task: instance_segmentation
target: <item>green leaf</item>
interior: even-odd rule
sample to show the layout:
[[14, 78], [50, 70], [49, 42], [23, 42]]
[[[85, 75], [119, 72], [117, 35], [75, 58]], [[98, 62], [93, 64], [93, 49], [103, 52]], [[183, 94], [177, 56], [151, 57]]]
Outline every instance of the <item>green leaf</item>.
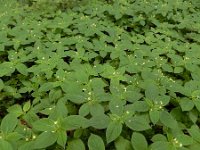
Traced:
[[145, 86], [146, 86], [145, 89], [145, 94], [146, 98], [151, 99], [151, 100], [156, 99], [159, 94], [159, 90], [157, 86], [154, 84], [150, 82], [147, 82]]
[[167, 141], [167, 138], [162, 134], [157, 134], [153, 136], [151, 140], [152, 141], [154, 142], [159, 141]]
[[176, 136], [178, 142], [179, 142], [183, 145], [185, 146], [193, 144], [193, 138], [187, 135], [183, 134], [180, 134]]
[[115, 141], [115, 146], [116, 150], [133, 150], [132, 146], [130, 141], [126, 139], [121, 136]]
[[56, 84], [53, 82], [48, 82], [43, 84], [42, 84], [40, 88], [39, 87], [39, 92], [46, 92], [54, 88], [55, 86], [56, 88]]
[[18, 71], [22, 74], [24, 75], [28, 75], [27, 66], [22, 63], [19, 63], [15, 66], [17, 70]]
[[57, 103], [56, 108], [56, 112], [57, 118], [60, 117], [64, 117], [62, 118], [67, 117], [68, 113], [68, 112], [65, 102], [62, 101], [64, 100], [59, 100]]
[[140, 133], [136, 132], [133, 132], [131, 139], [132, 147], [133, 145], [134, 150], [147, 150], [148, 148], [148, 144], [144, 135]]
[[20, 105], [18, 104], [14, 104], [16, 105], [13, 105], [7, 109], [8, 112], [13, 114], [17, 116], [18, 117], [22, 115], [24, 113]]
[[106, 83], [100, 78], [93, 78], [90, 82], [92, 83], [90, 83], [93, 90], [94, 91], [99, 91], [99, 90], [103, 91], [103, 88], [108, 84], [104, 84]]
[[26, 112], [30, 109], [31, 105], [30, 101], [29, 101], [25, 103], [23, 107], [23, 111]]
[[12, 62], [4, 62], [0, 64], [0, 71], [1, 69], [0, 73], [0, 77], [7, 75], [5, 76], [7, 76], [14, 72], [15, 70], [15, 68]]
[[0, 149], [3, 150], [14, 150], [11, 144], [8, 142], [2, 139], [0, 139]]
[[80, 128], [87, 128], [89, 125], [89, 121], [85, 118], [79, 115], [72, 115], [67, 117], [63, 120], [62, 125], [62, 127], [67, 130], [72, 130]]
[[195, 124], [197, 122], [198, 118], [198, 114], [197, 110], [194, 110], [194, 109], [188, 112], [190, 113], [188, 114], [191, 121]]
[[35, 149], [33, 148], [34, 146], [34, 141], [28, 141], [30, 142], [26, 142], [21, 145], [20, 145], [18, 150], [27, 150], [27, 149], [31, 150]]
[[144, 20], [142, 20], [138, 22], [143, 26], [145, 26], [145, 24], [146, 24]]
[[88, 140], [88, 144], [89, 150], [105, 150], [105, 146], [103, 141], [101, 137], [97, 135], [93, 134], [91, 134]]
[[175, 67], [174, 69], [174, 73], [179, 73], [183, 72], [184, 69], [181, 67]]
[[109, 123], [110, 119], [107, 115], [103, 114], [102, 115], [94, 116], [89, 120], [89, 122], [90, 126], [91, 126], [97, 129], [103, 129], [107, 128], [107, 127]]
[[128, 101], [132, 103], [136, 102], [142, 98], [143, 96], [140, 92], [136, 91], [133, 90], [135, 89], [131, 89], [131, 90], [124, 93], [125, 97], [126, 95], [127, 101]]
[[150, 111], [149, 110], [150, 119], [153, 124], [155, 124], [159, 121], [160, 117], [160, 111], [153, 109]]
[[53, 120], [46, 118], [42, 119], [40, 119], [36, 121], [32, 124], [34, 129], [38, 130], [39, 131], [55, 131], [56, 127], [55, 126], [55, 122]]
[[6, 137], [6, 140], [9, 141], [15, 142], [18, 141], [18, 140], [23, 138], [23, 135], [19, 134], [21, 133], [15, 132], [10, 132], [12, 133], [8, 133]]
[[137, 131], [143, 131], [151, 128], [149, 124], [149, 121], [145, 118], [141, 116], [136, 116], [132, 117], [126, 120], [125, 123], [130, 129]]
[[83, 133], [84, 129], [78, 129], [74, 131], [74, 138], [80, 138]]
[[11, 114], [6, 115], [2, 120], [1, 123], [1, 131], [7, 134], [8, 133], [12, 132], [15, 128], [17, 126], [18, 120], [16, 116], [17, 115]]
[[65, 93], [65, 97], [71, 101], [72, 102], [76, 104], [81, 104], [85, 102], [86, 100], [84, 99], [88, 98], [88, 95], [86, 93], [82, 92], [83, 88], [83, 86], [78, 83], [80, 82], [69, 82], [65, 81], [61, 86], [63, 90], [66, 94]]
[[172, 145], [171, 146], [169, 142], [159, 141], [156, 142], [152, 144], [151, 143], [150, 149], [153, 150], [173, 150], [173, 146]]
[[193, 109], [194, 105], [194, 103], [188, 98], [184, 98], [180, 99], [180, 102], [179, 103], [181, 107], [182, 111], [189, 111]]
[[81, 106], [79, 110], [79, 115], [83, 116], [84, 117], [88, 115], [90, 111], [89, 106], [89, 105], [90, 104], [86, 103], [82, 105]]
[[52, 145], [56, 142], [57, 138], [57, 134], [55, 133], [53, 133], [48, 131], [46, 132], [42, 132], [36, 139], [34, 143], [34, 147], [35, 149], [39, 149], [46, 148]]
[[199, 143], [195, 143], [191, 145], [187, 148], [190, 150], [198, 150], [200, 146], [200, 144]]
[[169, 72], [173, 72], [173, 67], [171, 65], [167, 64], [163, 64], [162, 67], [163, 70]]
[[177, 107], [171, 110], [170, 114], [173, 118], [177, 120], [181, 120], [183, 117], [182, 111], [180, 107]]
[[85, 150], [85, 146], [82, 140], [80, 139], [74, 139], [70, 141], [67, 143], [68, 147], [67, 145], [67, 150]]
[[198, 111], [200, 112], [200, 100], [194, 100], [194, 103]]
[[114, 114], [119, 115], [119, 116], [123, 114], [124, 108], [124, 101], [119, 99], [115, 99], [111, 100], [109, 104], [109, 108], [112, 114]]
[[107, 143], [109, 143], [113, 141], [119, 137], [122, 131], [122, 124], [119, 122], [110, 122], [106, 130], [106, 137]]
[[4, 88], [4, 84], [2, 80], [0, 78], [0, 91]]
[[57, 133], [57, 138], [58, 136], [57, 142], [58, 144], [64, 148], [65, 148], [65, 147], [67, 140], [67, 135], [65, 130], [58, 130]]
[[188, 130], [189, 134], [193, 137], [193, 139], [199, 142], [200, 142], [200, 131], [198, 126], [194, 125], [189, 129]]
[[57, 90], [51, 89], [53, 90], [50, 90], [49, 94], [49, 98], [51, 102], [53, 102], [58, 99], [62, 96], [62, 91], [59, 89], [55, 89]]
[[137, 102], [133, 103], [133, 109], [138, 112], [145, 112], [149, 110], [149, 107], [145, 101], [135, 101]]
[[90, 107], [90, 112], [92, 116], [97, 116], [103, 114], [104, 114], [104, 107], [101, 105], [97, 103], [93, 104], [91, 104]]
[[162, 111], [160, 115], [160, 119], [161, 123], [162, 123], [167, 127], [171, 128], [172, 129], [177, 128], [178, 125], [176, 120], [173, 118], [171, 114], [166, 111]]

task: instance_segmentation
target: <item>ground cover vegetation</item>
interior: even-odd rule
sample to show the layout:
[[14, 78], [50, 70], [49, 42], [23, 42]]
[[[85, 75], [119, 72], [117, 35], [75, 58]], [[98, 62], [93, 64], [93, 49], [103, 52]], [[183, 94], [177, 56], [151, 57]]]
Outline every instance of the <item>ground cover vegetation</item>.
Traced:
[[115, 150], [198, 150], [200, 146], [200, 118], [200, 33], [200, 0], [194, 0], [81, 0], [77, 1], [73, 0], [0, 0], [0, 132], [0, 150], [7, 150]]

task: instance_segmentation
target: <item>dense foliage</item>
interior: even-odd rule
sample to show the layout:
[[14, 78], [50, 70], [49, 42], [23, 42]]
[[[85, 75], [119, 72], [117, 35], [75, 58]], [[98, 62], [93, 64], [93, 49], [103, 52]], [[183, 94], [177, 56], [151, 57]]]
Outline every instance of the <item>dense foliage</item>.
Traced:
[[200, 146], [200, 112], [200, 7], [200, 0], [92, 0], [84, 0], [80, 1], [70, 0], [17, 0], [0, 0], [0, 122], [0, 150], [83, 150], [87, 149], [94, 150], [198, 150]]

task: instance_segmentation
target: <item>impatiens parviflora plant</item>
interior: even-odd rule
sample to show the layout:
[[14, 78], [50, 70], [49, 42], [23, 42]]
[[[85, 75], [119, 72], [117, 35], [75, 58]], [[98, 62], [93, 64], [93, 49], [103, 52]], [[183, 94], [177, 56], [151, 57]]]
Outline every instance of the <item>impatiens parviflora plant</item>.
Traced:
[[200, 57], [199, 48], [200, 6], [198, 0], [136, 0], [121, 0], [115, 1], [93, 0], [68, 7], [60, 4], [65, 4], [70, 1], [59, 0], [52, 2], [56, 5], [52, 5], [45, 0], [38, 1], [30, 6], [20, 4], [32, 1], [21, 1], [17, 4], [15, 0], [4, 1], [0, 0], [0, 112], [0, 150], [88, 150], [150, 150], [198, 150], [200, 146], [199, 114], [200, 110]]

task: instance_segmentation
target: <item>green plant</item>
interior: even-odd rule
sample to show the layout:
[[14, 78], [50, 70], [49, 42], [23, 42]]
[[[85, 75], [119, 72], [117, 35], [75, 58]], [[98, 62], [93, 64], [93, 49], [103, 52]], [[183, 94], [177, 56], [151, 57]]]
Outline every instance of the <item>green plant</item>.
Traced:
[[[64, 12], [59, 3], [68, 2], [59, 0], [52, 6], [51, 1], [37, 2], [31, 6], [15, 5], [15, 1], [1, 1], [0, 18], [0, 116], [1, 123], [0, 128], [0, 150], [7, 150], [63, 149], [72, 150], [97, 150], [111, 149], [122, 150], [197, 150], [200, 145], [199, 117], [200, 107], [199, 67], [200, 63], [199, 47], [199, 5], [198, 0], [136, 0], [100, 1], [94, 0], [84, 5], [69, 8]], [[36, 7], [40, 11], [34, 11]], [[44, 7], [49, 9], [43, 10]]]
[[32, 8], [34, 11], [38, 9], [39, 10], [44, 10], [42, 11], [46, 10], [47, 12], [59, 10], [65, 11], [70, 8], [79, 6], [84, 4], [88, 1], [84, 0], [18, 0], [20, 4], [25, 5], [29, 5], [29, 10], [32, 6]]

